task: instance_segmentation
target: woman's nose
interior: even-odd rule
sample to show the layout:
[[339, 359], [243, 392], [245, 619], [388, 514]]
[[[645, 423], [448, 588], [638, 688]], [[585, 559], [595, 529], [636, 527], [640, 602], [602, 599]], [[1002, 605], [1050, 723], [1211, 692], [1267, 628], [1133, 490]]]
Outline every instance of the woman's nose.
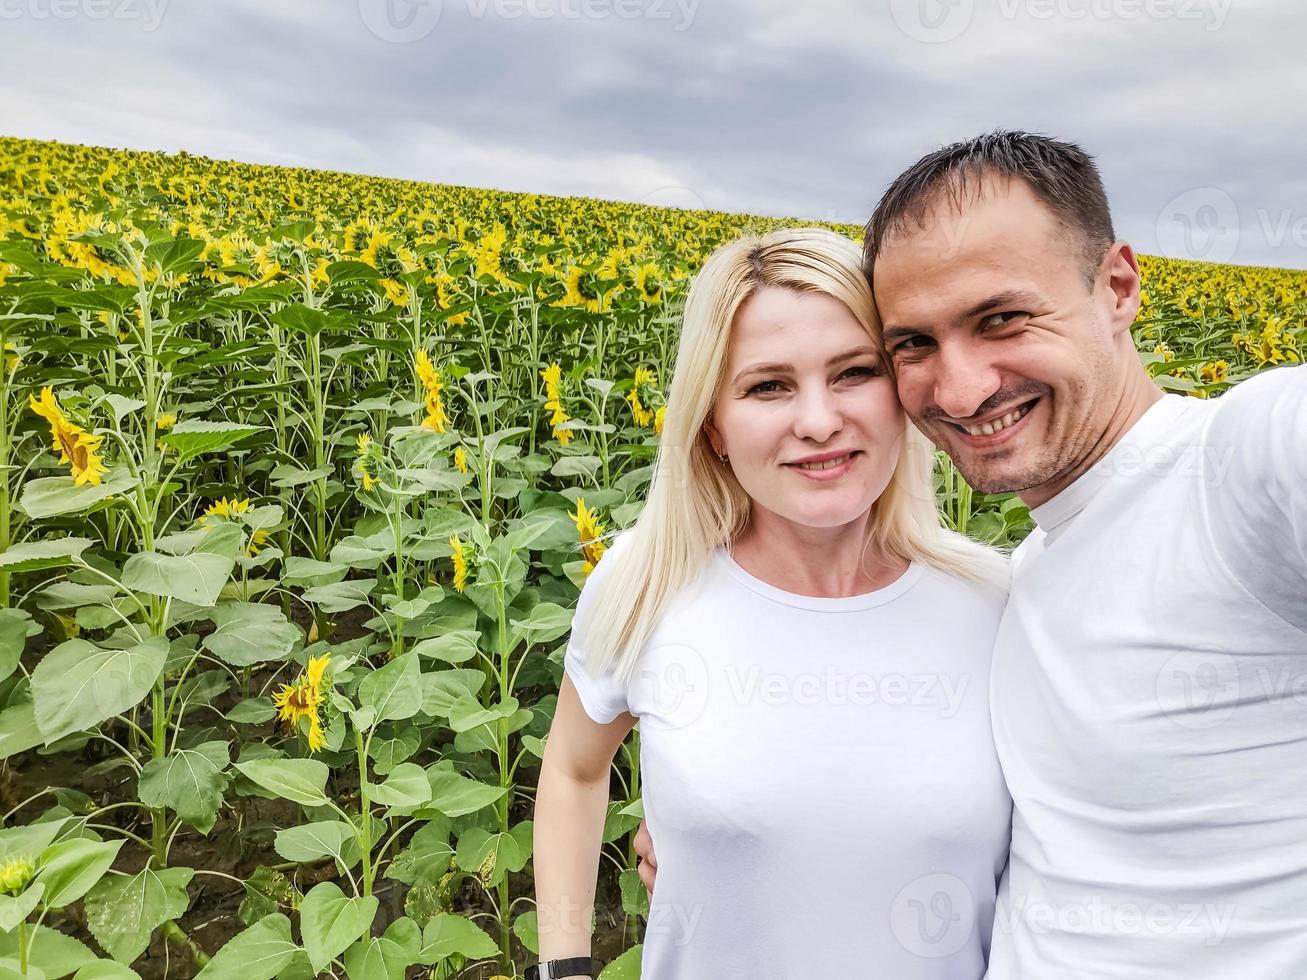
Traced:
[[843, 419], [836, 398], [827, 388], [801, 393], [795, 404], [794, 432], [796, 436], [818, 442], [825, 442], [842, 427]]

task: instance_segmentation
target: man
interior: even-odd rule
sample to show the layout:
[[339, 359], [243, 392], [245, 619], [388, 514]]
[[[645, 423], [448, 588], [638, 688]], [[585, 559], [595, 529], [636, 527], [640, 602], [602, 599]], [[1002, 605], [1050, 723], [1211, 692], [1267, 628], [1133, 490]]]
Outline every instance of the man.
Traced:
[[[1266, 371], [1212, 401], [1162, 394], [1140, 363], [1130, 333], [1139, 305], [1139, 269], [1130, 245], [1116, 240], [1097, 168], [1077, 146], [1023, 133], [999, 132], [945, 148], [922, 159], [891, 185], [866, 228], [865, 255], [901, 400], [911, 419], [947, 453], [972, 487], [985, 492], [1017, 491], [1038, 525], [1013, 555], [1013, 584], [994, 654], [990, 696], [996, 746], [1014, 802], [1011, 853], [996, 912], [988, 976], [994, 980], [1092, 978], [1288, 980], [1307, 976], [1307, 365]], [[652, 885], [656, 860], [645, 830], [636, 838], [645, 885]]]

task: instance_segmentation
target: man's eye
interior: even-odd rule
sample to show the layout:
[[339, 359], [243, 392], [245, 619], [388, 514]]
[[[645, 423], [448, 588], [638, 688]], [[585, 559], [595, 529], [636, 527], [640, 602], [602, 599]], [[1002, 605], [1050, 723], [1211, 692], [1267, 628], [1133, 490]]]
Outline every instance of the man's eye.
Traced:
[[914, 335], [906, 338], [894, 347], [894, 353], [905, 352], [923, 349], [933, 343], [932, 339], [925, 335]]
[[1005, 312], [990, 314], [983, 318], [980, 325], [982, 330], [999, 328], [1017, 319], [1029, 315], [1022, 311], [1003, 311]]

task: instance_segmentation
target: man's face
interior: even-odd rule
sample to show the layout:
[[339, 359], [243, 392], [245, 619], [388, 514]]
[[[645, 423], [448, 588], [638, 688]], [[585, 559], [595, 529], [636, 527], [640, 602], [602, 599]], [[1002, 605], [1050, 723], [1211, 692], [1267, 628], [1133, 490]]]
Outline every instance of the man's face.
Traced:
[[966, 480], [980, 492], [1021, 491], [1031, 506], [1044, 502], [1079, 474], [1082, 463], [1096, 459], [1122, 388], [1128, 357], [1137, 360], [1128, 330], [1138, 305], [1138, 276], [1129, 282], [1134, 259], [1123, 245], [1110, 250], [1092, 287], [1086, 283], [1084, 264], [1057, 218], [1022, 181], [986, 180], [982, 193], [954, 213], [946, 197], [929, 210], [923, 228], [913, 225], [886, 240], [875, 263], [872, 283], [903, 408], [920, 429], [950, 456]]

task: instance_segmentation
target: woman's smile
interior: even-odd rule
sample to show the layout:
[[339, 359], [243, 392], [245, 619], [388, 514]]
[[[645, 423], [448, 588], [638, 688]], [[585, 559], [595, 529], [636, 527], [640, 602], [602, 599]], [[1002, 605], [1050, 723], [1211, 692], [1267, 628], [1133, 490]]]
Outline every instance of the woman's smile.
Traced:
[[831, 452], [815, 455], [784, 465], [807, 479], [822, 482], [828, 482], [836, 480], [848, 473], [856, 461], [863, 454], [861, 450]]

